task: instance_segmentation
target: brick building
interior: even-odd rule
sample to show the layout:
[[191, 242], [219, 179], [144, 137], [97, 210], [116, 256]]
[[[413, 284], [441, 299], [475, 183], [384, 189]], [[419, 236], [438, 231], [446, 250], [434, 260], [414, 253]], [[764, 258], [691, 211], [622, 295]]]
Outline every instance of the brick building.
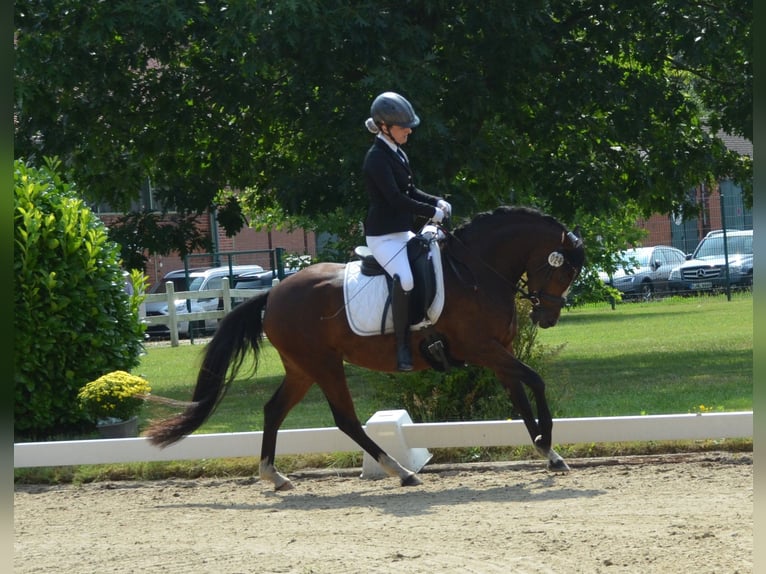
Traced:
[[[690, 191], [691, 198], [700, 206], [700, 216], [682, 220], [666, 215], [656, 214], [647, 219], [638, 221], [638, 226], [647, 230], [648, 234], [643, 243], [644, 246], [671, 245], [687, 253], [692, 252], [698, 243], [709, 231], [723, 229], [753, 229], [752, 211], [744, 206], [741, 188], [730, 180], [721, 180], [711, 189], [702, 183]], [[753, 157], [753, 143], [743, 138], [725, 135], [720, 135], [728, 149], [735, 151], [742, 155]]]
[[[270, 251], [277, 248], [284, 249], [285, 254], [308, 255], [315, 257], [317, 253], [316, 233], [302, 230], [296, 230], [291, 232], [274, 230], [268, 231], [259, 231], [246, 227], [233, 237], [228, 237], [213, 219], [213, 215], [202, 215], [197, 219], [198, 227], [202, 233], [209, 235], [213, 239], [214, 252], [220, 254], [217, 261], [210, 254], [194, 253], [189, 258], [189, 267], [204, 267], [228, 264], [230, 258], [232, 264], [259, 264], [265, 269], [271, 269]], [[148, 258], [146, 272], [152, 285], [160, 281], [167, 272], [184, 268], [184, 261], [176, 252], [166, 256], [152, 254]], [[120, 214], [103, 212], [98, 215], [107, 226], [118, 218]]]

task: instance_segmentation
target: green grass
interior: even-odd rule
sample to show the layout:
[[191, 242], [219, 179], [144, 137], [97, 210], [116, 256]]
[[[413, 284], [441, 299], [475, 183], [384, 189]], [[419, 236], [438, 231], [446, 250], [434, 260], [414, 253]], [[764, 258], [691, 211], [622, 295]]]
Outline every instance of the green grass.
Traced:
[[[740, 294], [727, 301], [724, 296], [710, 297], [676, 298], [646, 303], [625, 303], [612, 310], [608, 304], [586, 306], [564, 311], [557, 327], [538, 331], [539, 342], [552, 348], [561, 347], [560, 353], [545, 367], [545, 378], [555, 417], [577, 417], [752, 410], [753, 363], [752, 358], [752, 295]], [[275, 351], [266, 341], [257, 376], [252, 377], [252, 364], [247, 362], [218, 409], [198, 431], [202, 433], [262, 430], [263, 405], [281, 382], [283, 369]], [[135, 372], [147, 378], [153, 386], [153, 394], [181, 400], [190, 399], [204, 346], [198, 344], [175, 347], [150, 347]], [[376, 373], [348, 365], [349, 384], [360, 420], [366, 421], [376, 410], [402, 408], [378, 390], [393, 376]], [[282, 428], [306, 428], [335, 426], [329, 408], [318, 387], [314, 387], [303, 401], [288, 415]], [[142, 422], [171, 415], [173, 409], [149, 402], [143, 413]]]
[[676, 298], [653, 302], [621, 304], [613, 311], [608, 304], [589, 306], [565, 311], [557, 327], [539, 332], [538, 337], [543, 344], [564, 347], [546, 370], [546, 380], [557, 417], [608, 416], [744, 410], [752, 410], [753, 358], [753, 300], [751, 294], [735, 294], [729, 302], [724, 296], [708, 297]]
[[[260, 358], [258, 372], [253, 376], [252, 355], [248, 358], [224, 399], [209, 420], [198, 429], [197, 433], [212, 433], [255, 431], [263, 429], [263, 406], [281, 383], [284, 371], [275, 349], [264, 339], [263, 351]], [[152, 386], [152, 394], [178, 400], [189, 400], [192, 394], [203, 351], [202, 345], [185, 345], [177, 347], [149, 347], [140, 365], [134, 372], [147, 378]], [[396, 405], [386, 405], [378, 395], [377, 385], [384, 384], [389, 375], [372, 372], [347, 364], [347, 376], [359, 419], [366, 422], [377, 410], [400, 407]], [[289, 414], [281, 428], [310, 428], [335, 426], [331, 411], [319, 388], [314, 385], [307, 395]], [[150, 420], [164, 418], [180, 410], [150, 402], [145, 405], [140, 420], [141, 427], [145, 427]]]
[[[613, 310], [607, 303], [565, 310], [557, 327], [537, 332], [540, 343], [560, 351], [545, 367], [545, 379], [555, 417], [576, 417], [751, 410], [753, 377], [753, 302], [751, 294], [735, 294], [730, 302], [724, 296], [676, 298], [653, 302], [620, 304]], [[16, 480], [28, 482], [79, 482], [108, 479], [250, 475], [257, 474], [257, 458], [235, 459], [28, 469], [16, 470]], [[251, 376], [252, 363], [247, 363], [217, 411], [197, 432], [206, 433], [262, 430], [262, 407], [280, 383], [284, 371], [275, 350], [266, 342], [256, 378]], [[140, 366], [133, 372], [149, 379], [155, 395], [189, 401], [201, 360], [202, 344], [175, 347], [148, 346]], [[735, 440], [571, 445], [559, 446], [559, 452], [566, 457], [724, 449], [752, 450], [752, 439]], [[400, 408], [380, 390], [395, 375], [376, 373], [348, 365], [349, 384], [360, 420], [365, 421], [377, 410]], [[334, 426], [330, 410], [316, 386], [289, 415], [282, 428], [306, 428]], [[434, 462], [494, 460], [533, 458], [537, 456], [531, 447], [502, 448], [434, 449]], [[360, 452], [278, 458], [278, 464], [286, 473], [304, 467], [361, 465]], [[141, 416], [142, 429], [152, 419], [165, 418], [179, 410], [148, 402]]]

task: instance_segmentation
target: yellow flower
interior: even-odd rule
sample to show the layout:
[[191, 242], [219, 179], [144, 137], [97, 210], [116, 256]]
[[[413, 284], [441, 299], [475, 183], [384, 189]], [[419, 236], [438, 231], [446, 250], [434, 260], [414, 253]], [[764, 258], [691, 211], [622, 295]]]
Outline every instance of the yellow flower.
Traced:
[[122, 371], [114, 371], [104, 375], [82, 387], [78, 394], [78, 400], [82, 409], [95, 421], [111, 417], [126, 420], [136, 415], [139, 411], [145, 398], [151, 391], [149, 383], [141, 377]]

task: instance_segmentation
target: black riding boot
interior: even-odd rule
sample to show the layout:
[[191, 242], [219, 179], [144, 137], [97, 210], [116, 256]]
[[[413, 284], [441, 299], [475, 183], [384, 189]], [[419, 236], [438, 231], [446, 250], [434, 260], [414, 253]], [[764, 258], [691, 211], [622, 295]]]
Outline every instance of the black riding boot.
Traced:
[[409, 300], [410, 292], [406, 292], [402, 289], [398, 275], [394, 275], [393, 279], [392, 296], [392, 313], [396, 343], [397, 367], [399, 371], [411, 371], [413, 368], [410, 346], [409, 315]]

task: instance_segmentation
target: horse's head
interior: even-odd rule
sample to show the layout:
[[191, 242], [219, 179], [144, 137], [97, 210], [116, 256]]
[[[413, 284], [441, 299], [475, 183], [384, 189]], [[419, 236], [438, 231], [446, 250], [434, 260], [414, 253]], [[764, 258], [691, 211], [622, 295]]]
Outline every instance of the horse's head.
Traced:
[[558, 321], [561, 310], [566, 303], [566, 296], [572, 284], [582, 269], [585, 260], [583, 243], [579, 233], [563, 230], [559, 242], [554, 245], [543, 245], [531, 254], [526, 272], [526, 289], [521, 291], [523, 296], [532, 302], [531, 318], [533, 323], [543, 328], [553, 327]]
[[501, 206], [492, 211], [478, 214], [469, 222], [454, 231], [451, 249], [459, 254], [457, 258], [465, 262], [469, 270], [474, 264], [478, 275], [485, 273], [490, 277], [500, 276], [504, 279], [503, 286], [510, 282], [516, 291], [532, 303], [531, 320], [544, 329], [553, 326], [558, 322], [561, 310], [566, 303], [566, 295], [585, 262], [583, 243], [579, 233], [569, 231], [553, 217], [533, 208], [525, 207]]

